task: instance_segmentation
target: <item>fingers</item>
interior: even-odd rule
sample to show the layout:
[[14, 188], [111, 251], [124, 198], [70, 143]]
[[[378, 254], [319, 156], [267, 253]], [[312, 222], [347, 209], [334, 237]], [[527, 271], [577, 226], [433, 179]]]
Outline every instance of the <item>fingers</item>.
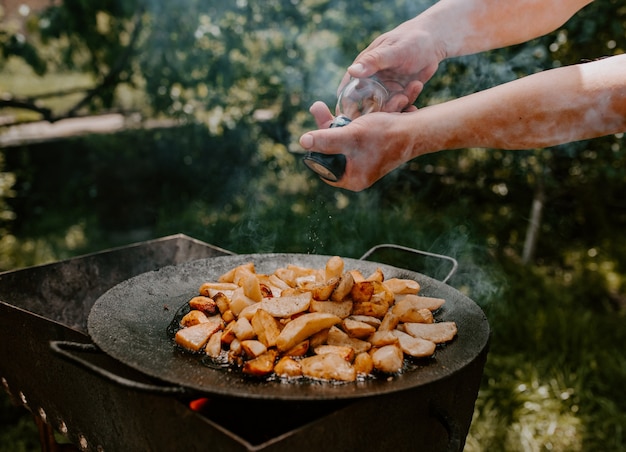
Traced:
[[389, 65], [385, 65], [384, 58], [385, 54], [382, 52], [378, 52], [377, 49], [371, 49], [369, 52], [360, 54], [353, 64], [348, 68], [348, 72], [352, 77], [359, 78], [364, 78], [369, 77], [382, 70], [387, 68]]
[[438, 68], [439, 64], [435, 62], [429, 65], [428, 65], [421, 70], [416, 77], [416, 79], [421, 81], [424, 84], [435, 74]]
[[316, 124], [319, 129], [328, 128], [334, 117], [329, 109], [327, 105], [320, 101], [316, 101], [309, 109], [315, 120]]
[[314, 134], [309, 132], [301, 136], [299, 140], [299, 144], [306, 150], [310, 150], [314, 148], [315, 144]]
[[388, 112], [402, 112], [411, 111], [414, 109], [413, 104], [423, 89], [424, 85], [418, 81], [414, 81], [409, 83], [403, 91], [392, 94], [385, 104], [383, 111]]
[[300, 137], [299, 143], [304, 149], [308, 151], [310, 150], [327, 154], [337, 154], [343, 152], [339, 149], [334, 148], [336, 147], [341, 148], [342, 138], [342, 130], [337, 128], [335, 129], [322, 129], [305, 133], [305, 134]]
[[399, 93], [394, 95], [388, 99], [384, 106], [383, 111], [388, 112], [396, 112], [403, 111], [409, 104], [409, 100], [407, 96], [403, 93]]
[[370, 67], [369, 68], [362, 63], [355, 63], [348, 67], [348, 74], [353, 77], [358, 78], [364, 78], [374, 74], [377, 71]]
[[409, 99], [409, 104], [413, 104], [424, 89], [424, 83], [418, 80], [414, 80], [407, 84], [405, 91]]

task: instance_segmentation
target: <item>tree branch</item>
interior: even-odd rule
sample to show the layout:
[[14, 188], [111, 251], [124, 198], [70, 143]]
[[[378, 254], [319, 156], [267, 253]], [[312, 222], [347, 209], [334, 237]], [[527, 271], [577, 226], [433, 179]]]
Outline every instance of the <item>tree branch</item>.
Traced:
[[0, 99], [0, 108], [15, 108], [33, 111], [42, 115], [43, 119], [51, 122], [53, 121], [53, 117], [51, 109], [44, 107], [39, 107], [36, 103], [29, 99], [5, 98]]
[[140, 33], [142, 29], [142, 17], [144, 10], [142, 6], [135, 15], [134, 28], [129, 43], [123, 52], [117, 60], [115, 64], [98, 85], [87, 91], [87, 95], [71, 108], [68, 111], [65, 116], [70, 117], [76, 116], [77, 112], [83, 107], [88, 104], [106, 87], [116, 83], [119, 79], [119, 75], [126, 66], [135, 50], [135, 45], [139, 38]]
[[[79, 110], [90, 102], [106, 87], [110, 86], [118, 82], [120, 73], [124, 70], [133, 54], [142, 29], [142, 16], [145, 8], [141, 7], [135, 15], [134, 28], [129, 43], [112, 68], [104, 77], [100, 83], [91, 89], [87, 88], [74, 88], [69, 90], [59, 91], [42, 94], [37, 96], [38, 100], [54, 97], [60, 97], [71, 94], [86, 92], [85, 96], [64, 114], [55, 116], [50, 108], [38, 106], [36, 101], [30, 98], [0, 98], [0, 108], [13, 108], [22, 109], [39, 113], [42, 117], [42, 119], [51, 123], [69, 117], [76, 117]], [[15, 125], [13, 124], [2, 124], [5, 125]]]
[[527, 265], [534, 259], [536, 247], [539, 238], [539, 234], [541, 226], [541, 221], [542, 213], [546, 199], [545, 186], [542, 173], [537, 172], [537, 180], [530, 215], [530, 219], [528, 225], [523, 249], [522, 260], [523, 265]]

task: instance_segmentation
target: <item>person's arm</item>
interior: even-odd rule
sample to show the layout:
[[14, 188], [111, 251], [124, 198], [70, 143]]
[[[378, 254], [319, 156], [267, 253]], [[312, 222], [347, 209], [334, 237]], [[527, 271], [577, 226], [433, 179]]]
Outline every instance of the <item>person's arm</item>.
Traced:
[[491, 0], [441, 0], [423, 13], [407, 23], [409, 27], [423, 30], [434, 36], [434, 40], [440, 49], [442, 59], [471, 54], [522, 43], [553, 31], [564, 24], [578, 11], [593, 0], [521, 0], [513, 1]]
[[[331, 154], [342, 153], [348, 158], [344, 177], [332, 185], [355, 191], [363, 190], [400, 165], [418, 156], [442, 150], [476, 147], [504, 149], [526, 149], [550, 146], [626, 131], [626, 54], [587, 63], [545, 71], [474, 94], [409, 113], [374, 113], [357, 118], [348, 127], [311, 131], [302, 136], [300, 142], [305, 149]], [[316, 118], [332, 119], [330, 112], [320, 103], [311, 108], [319, 110]], [[321, 127], [326, 126], [326, 121], [317, 123]]]
[[574, 14], [593, 0], [441, 0], [419, 15], [377, 38], [362, 52], [357, 56], [340, 85], [340, 90], [350, 77], [367, 77], [375, 75], [391, 86], [392, 91], [396, 91], [396, 86], [402, 86], [403, 97], [397, 96], [386, 111], [400, 111], [414, 102], [426, 82], [432, 77], [441, 61], [448, 58], [471, 54], [524, 42], [553, 31], [570, 19]]

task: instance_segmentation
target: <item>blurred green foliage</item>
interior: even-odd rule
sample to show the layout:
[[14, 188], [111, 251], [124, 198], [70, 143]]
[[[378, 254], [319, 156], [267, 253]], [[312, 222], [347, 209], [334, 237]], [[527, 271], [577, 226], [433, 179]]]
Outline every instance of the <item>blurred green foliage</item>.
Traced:
[[[626, 217], [623, 135], [540, 150], [512, 151], [473, 149], [425, 156], [402, 167], [363, 193], [343, 192], [324, 185], [304, 169], [297, 154], [297, 137], [314, 124], [305, 109], [317, 98], [333, 105], [336, 86], [349, 62], [374, 36], [425, 9], [432, 1], [327, 1], [206, 2], [193, 0], [166, 3], [155, 0], [68, 1], [27, 17], [28, 32], [0, 29], [0, 78], [19, 57], [33, 70], [12, 76], [32, 79], [32, 84], [11, 95], [28, 97], [54, 76], [67, 71], [89, 75], [95, 86], [82, 100], [68, 104], [43, 96], [38, 100], [60, 116], [118, 109], [139, 111], [144, 117], [177, 118], [180, 127], [130, 130], [117, 134], [69, 138], [61, 141], [19, 146], [0, 151], [0, 270], [9, 270], [180, 232], [236, 252], [304, 252], [359, 257], [373, 245], [394, 243], [455, 257], [461, 265], [449, 283], [474, 298], [486, 312], [493, 330], [491, 349], [466, 451], [565, 451], [626, 450], [626, 399], [621, 388], [626, 379], [624, 270], [626, 251], [622, 238]], [[624, 51], [626, 10], [619, 1], [595, 1], [556, 32], [523, 45], [444, 62], [420, 98], [418, 105], [440, 102], [545, 69]], [[538, 186], [544, 190], [545, 204], [537, 249], [529, 266], [520, 264], [531, 205]], [[379, 253], [378, 258], [441, 278], [449, 271], [445, 262]], [[0, 450], [16, 450], [15, 429], [0, 430]], [[138, 103], [128, 103], [127, 90], [141, 93]], [[13, 412], [8, 410], [6, 426], [14, 422]]]

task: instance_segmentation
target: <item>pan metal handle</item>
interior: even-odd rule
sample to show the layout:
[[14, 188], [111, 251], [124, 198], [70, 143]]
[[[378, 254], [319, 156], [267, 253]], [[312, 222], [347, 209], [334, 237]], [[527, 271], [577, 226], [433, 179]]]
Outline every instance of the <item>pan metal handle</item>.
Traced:
[[99, 347], [91, 343], [82, 343], [67, 341], [50, 341], [50, 348], [61, 357], [90, 371], [110, 381], [126, 388], [164, 395], [188, 395], [188, 391], [181, 387], [171, 386], [163, 386], [136, 381], [116, 374], [97, 365], [77, 355], [77, 353], [103, 353]]
[[395, 249], [421, 255], [430, 257], [437, 258], [449, 261], [452, 265], [452, 267], [448, 274], [440, 281], [445, 284], [454, 274], [458, 268], [458, 264], [457, 260], [449, 256], [434, 253], [415, 249], [408, 247], [400, 245], [392, 244], [380, 244], [371, 248], [364, 254], [358, 259], [365, 260], [372, 254], [376, 251], [384, 248]]

